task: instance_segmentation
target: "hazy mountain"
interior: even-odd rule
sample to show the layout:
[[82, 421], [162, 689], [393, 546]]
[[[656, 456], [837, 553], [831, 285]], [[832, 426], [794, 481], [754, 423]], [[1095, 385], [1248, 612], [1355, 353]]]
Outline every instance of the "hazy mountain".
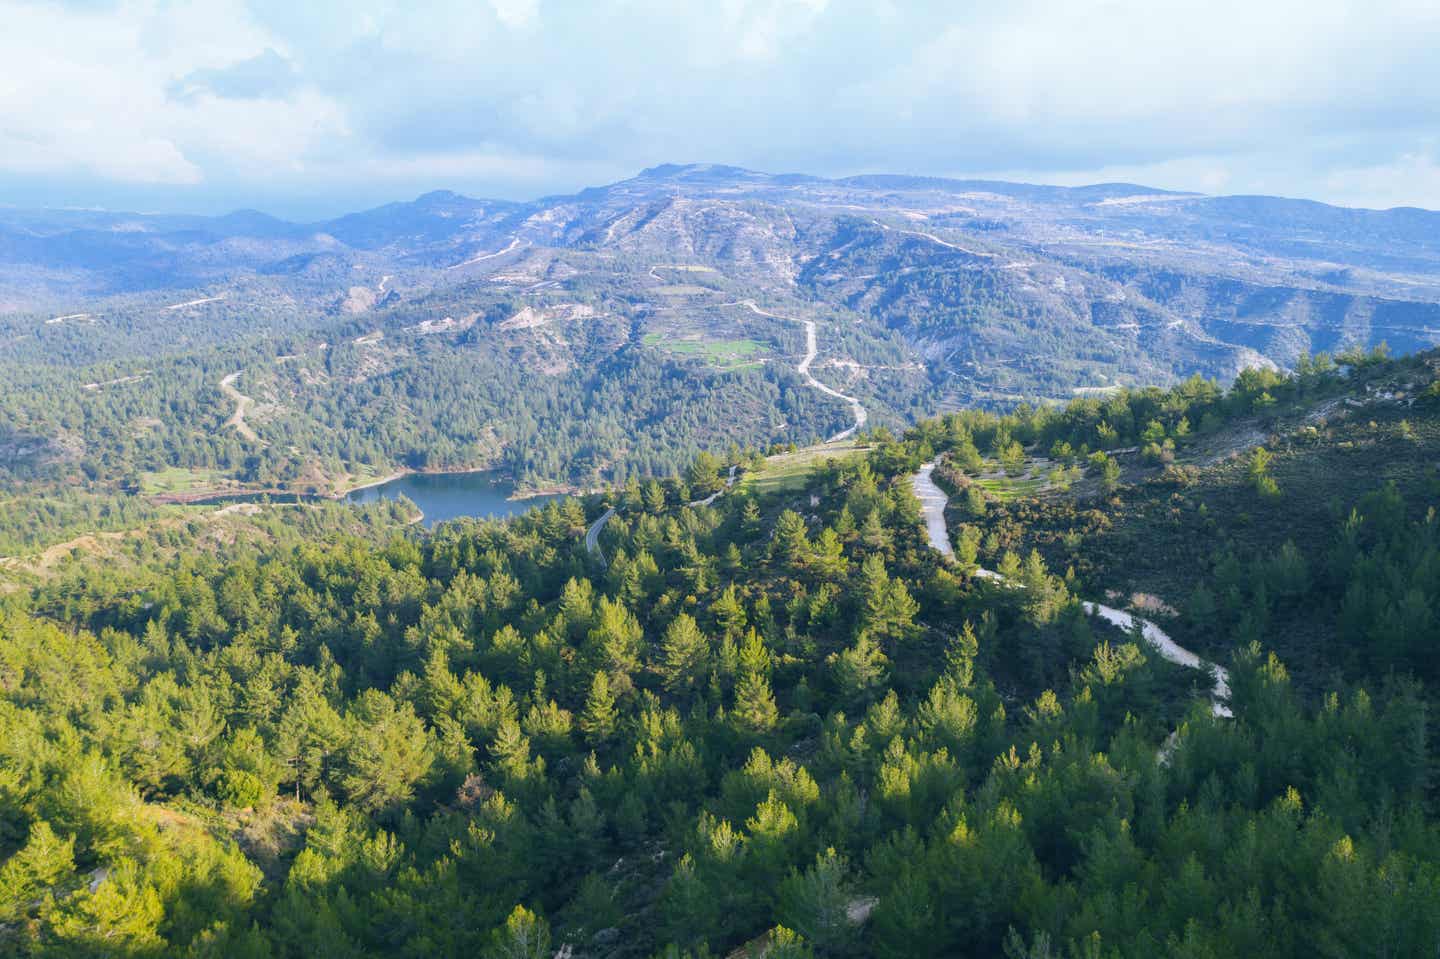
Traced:
[[[801, 301], [810, 309], [898, 330], [947, 395], [985, 400], [1033, 394], [1063, 396], [1075, 388], [1164, 379], [1196, 372], [1227, 377], [1247, 364], [1289, 362], [1300, 352], [1385, 340], [1400, 352], [1440, 343], [1440, 214], [1416, 209], [1356, 210], [1272, 197], [1207, 197], [1122, 183], [1070, 188], [879, 174], [832, 180], [711, 165], [663, 165], [617, 183], [526, 203], [473, 199], [443, 191], [322, 222], [293, 225], [250, 210], [216, 218], [89, 211], [0, 211], [0, 262], [7, 266], [3, 298], [8, 311], [82, 312], [99, 299], [161, 289], [248, 287], [246, 295], [279, 298], [322, 312], [343, 301], [368, 310], [385, 298], [347, 297], [356, 274], [389, 274], [400, 299], [462, 287], [478, 278], [516, 293], [548, 279], [563, 287], [613, 268], [607, 283], [631, 286], [634, 301], [647, 299], [645, 285], [625, 276], [620, 261], [678, 260], [714, 268], [745, 292]], [[560, 267], [561, 279], [542, 273], [574, 255], [585, 261]]]

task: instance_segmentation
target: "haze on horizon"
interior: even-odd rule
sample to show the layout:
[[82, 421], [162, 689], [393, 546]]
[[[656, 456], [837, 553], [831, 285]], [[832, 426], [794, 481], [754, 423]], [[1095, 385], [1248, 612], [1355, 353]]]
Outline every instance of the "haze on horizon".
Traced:
[[0, 0], [6, 82], [0, 85], [0, 203], [15, 206], [83, 206], [216, 213], [247, 206], [294, 219], [325, 216], [443, 188], [477, 196], [528, 198], [621, 179], [655, 163], [696, 161], [828, 176], [875, 172], [1009, 179], [1070, 185], [1121, 180], [1169, 189], [1296, 196], [1351, 206], [1440, 208], [1440, 57], [1440, 6], [1426, 0], [1113, 1], [1091, 9], [1057, 0], [1012, 3], [902, 3], [889, 0], [610, 0], [500, 0], [428, 3], [229, 0], [177, 6], [153, 0]]

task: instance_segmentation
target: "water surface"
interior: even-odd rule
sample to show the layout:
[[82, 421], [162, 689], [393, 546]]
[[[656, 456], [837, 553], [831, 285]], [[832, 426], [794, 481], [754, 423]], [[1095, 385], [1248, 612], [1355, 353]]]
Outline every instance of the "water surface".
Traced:
[[538, 496], [521, 500], [508, 499], [515, 491], [514, 485], [491, 471], [459, 473], [420, 473], [406, 475], [385, 483], [353, 491], [344, 498], [348, 503], [368, 503], [383, 498], [394, 498], [403, 495], [415, 503], [424, 513], [424, 525], [428, 528], [439, 522], [460, 517], [503, 517], [518, 514], [557, 497], [553, 496]]

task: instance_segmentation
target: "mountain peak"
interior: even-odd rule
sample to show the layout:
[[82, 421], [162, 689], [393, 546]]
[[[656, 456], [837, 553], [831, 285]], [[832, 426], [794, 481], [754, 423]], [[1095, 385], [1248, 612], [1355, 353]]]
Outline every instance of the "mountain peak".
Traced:
[[472, 204], [478, 201], [452, 190], [440, 189], [428, 192], [420, 196], [414, 201], [417, 206], [445, 206], [459, 204]]
[[671, 179], [696, 180], [771, 179], [770, 174], [730, 165], [707, 163], [691, 163], [681, 164], [667, 163], [644, 169], [637, 175], [635, 179]]

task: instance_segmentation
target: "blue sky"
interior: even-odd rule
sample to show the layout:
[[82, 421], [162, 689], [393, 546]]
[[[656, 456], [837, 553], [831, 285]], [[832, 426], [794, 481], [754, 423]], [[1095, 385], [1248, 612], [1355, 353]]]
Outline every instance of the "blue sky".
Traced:
[[215, 212], [249, 206], [292, 217], [320, 216], [443, 188], [480, 196], [531, 197], [619, 179], [658, 162], [702, 161], [828, 175], [886, 171], [1072, 184], [1122, 179], [1166, 188], [1303, 196], [1347, 205], [1440, 207], [1440, 8], [1436, 0], [1029, 0], [930, 3], [895, 0], [409, 0], [197, 0], [193, 2], [0, 0], [0, 203]]

